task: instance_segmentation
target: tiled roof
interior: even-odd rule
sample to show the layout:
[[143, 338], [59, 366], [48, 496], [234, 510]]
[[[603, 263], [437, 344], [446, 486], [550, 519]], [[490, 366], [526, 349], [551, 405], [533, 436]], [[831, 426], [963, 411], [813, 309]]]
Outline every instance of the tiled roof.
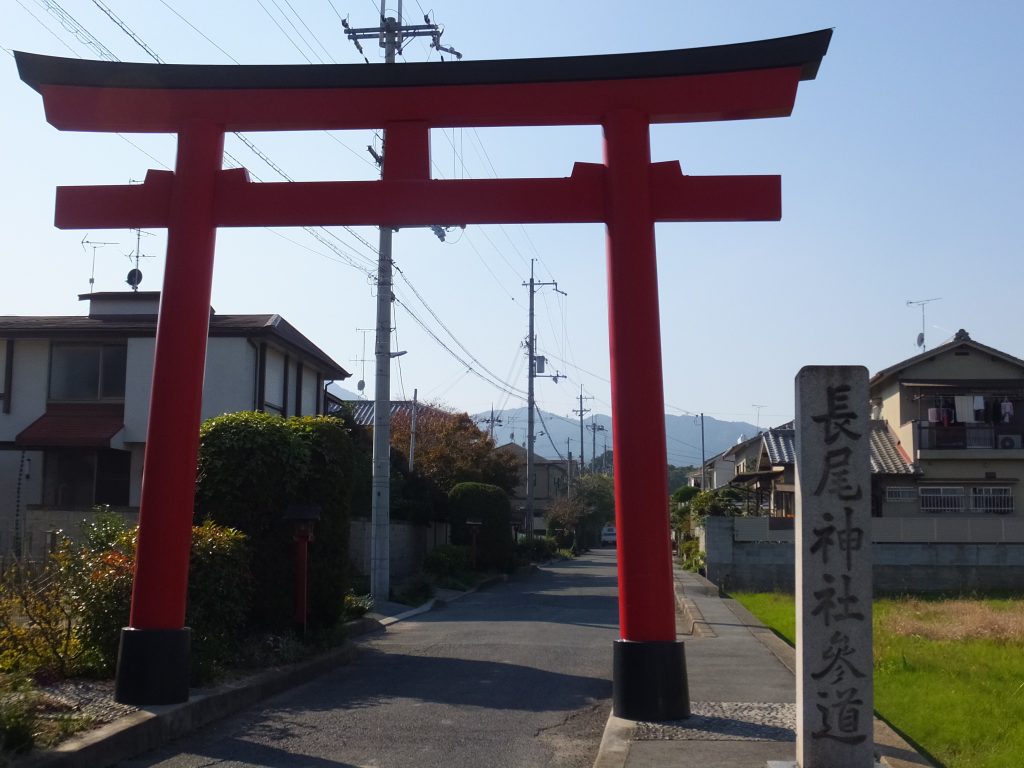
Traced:
[[[347, 406], [351, 409], [354, 421], [357, 425], [365, 427], [372, 427], [374, 423], [374, 400], [347, 400], [330, 402], [328, 406], [328, 415], [338, 412], [342, 407]], [[412, 401], [392, 401], [390, 411], [392, 419], [397, 415], [410, 416], [412, 409]], [[421, 402], [417, 404], [418, 418], [422, 418], [425, 414], [432, 413], [446, 414], [447, 413], [434, 408]]]
[[[876, 474], [912, 474], [913, 471], [899, 449], [896, 441], [885, 421], [873, 420], [871, 424], [870, 439], [870, 453], [871, 473]], [[772, 467], [795, 463], [795, 433], [794, 429], [776, 428], [762, 434], [765, 449]]]
[[885, 421], [874, 420], [871, 424], [871, 470], [873, 474], [888, 474], [892, 475], [907, 474], [914, 474], [899, 448], [896, 440]]
[[768, 454], [770, 463], [774, 466], [795, 463], [795, 433], [793, 429], [777, 428], [769, 430], [762, 435], [765, 448]]
[[15, 445], [24, 448], [73, 447], [110, 448], [111, 439], [124, 427], [123, 405], [93, 404], [51, 404], [44, 415], [32, 423], [16, 436]]

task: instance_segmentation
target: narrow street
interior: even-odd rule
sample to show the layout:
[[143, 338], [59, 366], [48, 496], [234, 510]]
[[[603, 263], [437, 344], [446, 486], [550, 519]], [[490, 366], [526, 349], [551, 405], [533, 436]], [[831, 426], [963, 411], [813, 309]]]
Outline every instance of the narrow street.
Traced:
[[610, 708], [612, 642], [617, 636], [615, 550], [596, 550], [575, 561], [553, 563], [540, 571], [471, 595], [392, 626], [387, 633], [362, 641], [364, 653], [351, 665], [150, 754], [121, 764], [126, 767], [197, 768], [201, 766], [322, 767], [511, 768], [516, 767], [589, 768], [593, 763]]

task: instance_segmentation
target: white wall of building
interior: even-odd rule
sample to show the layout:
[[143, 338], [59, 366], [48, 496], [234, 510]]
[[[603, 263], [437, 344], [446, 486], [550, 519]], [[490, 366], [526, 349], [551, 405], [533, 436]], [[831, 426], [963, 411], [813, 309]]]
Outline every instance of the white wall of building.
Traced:
[[255, 407], [255, 372], [257, 349], [244, 338], [231, 338], [213, 337], [208, 343], [201, 416], [203, 420], [227, 413], [250, 410]]

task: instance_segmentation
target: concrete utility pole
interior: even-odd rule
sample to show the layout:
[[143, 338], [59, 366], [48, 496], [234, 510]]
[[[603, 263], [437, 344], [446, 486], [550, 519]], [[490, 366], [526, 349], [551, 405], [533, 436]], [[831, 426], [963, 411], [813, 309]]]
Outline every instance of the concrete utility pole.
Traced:
[[[373, 466], [371, 512], [371, 593], [375, 601], [382, 602], [390, 599], [390, 442], [391, 420], [390, 367], [391, 358], [403, 353], [392, 353], [390, 349], [393, 266], [392, 257], [392, 243], [393, 229], [389, 226], [381, 226], [379, 241], [375, 351], [376, 365], [374, 404]], [[351, 28], [346, 21], [342, 21], [347, 36], [355, 45], [359, 52], [364, 53], [359, 40], [377, 38], [384, 51], [386, 65], [394, 64], [398, 53], [407, 38], [428, 36], [432, 38], [431, 47], [447, 51], [461, 58], [457, 51], [440, 46], [441, 29], [426, 16], [424, 25], [402, 26], [402, 1], [398, 0], [397, 17], [387, 17], [385, 0], [381, 0], [380, 26], [373, 28]], [[380, 165], [383, 177], [387, 160], [387, 129], [383, 133], [384, 157], [379, 156], [369, 148]], [[413, 443], [410, 449], [410, 467], [412, 463]]]
[[592, 418], [591, 424], [586, 427], [592, 432], [592, 463], [595, 465], [593, 469], [594, 472], [598, 472], [596, 462], [597, 458], [596, 447], [596, 438], [597, 432], [602, 432], [606, 431], [605, 425], [600, 425], [596, 423], [594, 414]]
[[703, 491], [707, 490], [706, 483], [706, 469], [705, 446], [704, 423], [704, 414], [700, 413], [701, 435], [701, 490]]
[[580, 464], [580, 477], [584, 474], [585, 470], [584, 445], [585, 447], [584, 434], [584, 415], [592, 410], [590, 409], [584, 409], [583, 404], [584, 399], [594, 399], [589, 396], [585, 397], [583, 393], [583, 388], [581, 384], [579, 398], [579, 408], [572, 411], [579, 415], [580, 431], [580, 454], [579, 458]]
[[415, 448], [417, 432], [418, 410], [418, 404], [417, 400], [418, 394], [418, 390], [414, 388], [414, 395], [412, 405], [410, 424], [409, 472], [414, 471], [414, 464]]
[[552, 375], [544, 374], [545, 358], [536, 356], [535, 313], [535, 292], [539, 287], [552, 286], [556, 292], [567, 295], [564, 291], [559, 290], [556, 281], [546, 282], [535, 281], [534, 272], [534, 259], [531, 259], [531, 272], [529, 282], [522, 285], [529, 288], [529, 310], [527, 344], [528, 372], [528, 408], [527, 421], [526, 506], [524, 526], [527, 538], [533, 539], [535, 477], [534, 476], [535, 408], [534, 379], [538, 377], [551, 377], [556, 384], [562, 375], [557, 372]]

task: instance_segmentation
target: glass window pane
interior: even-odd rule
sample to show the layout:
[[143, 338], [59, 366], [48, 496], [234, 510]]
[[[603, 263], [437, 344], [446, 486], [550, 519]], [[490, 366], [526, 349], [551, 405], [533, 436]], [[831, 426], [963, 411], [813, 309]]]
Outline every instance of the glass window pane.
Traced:
[[100, 348], [94, 346], [54, 345], [52, 352], [50, 379], [50, 400], [96, 400], [99, 390]]
[[123, 398], [125, 393], [126, 368], [127, 346], [104, 346], [102, 360], [101, 397], [106, 398]]

